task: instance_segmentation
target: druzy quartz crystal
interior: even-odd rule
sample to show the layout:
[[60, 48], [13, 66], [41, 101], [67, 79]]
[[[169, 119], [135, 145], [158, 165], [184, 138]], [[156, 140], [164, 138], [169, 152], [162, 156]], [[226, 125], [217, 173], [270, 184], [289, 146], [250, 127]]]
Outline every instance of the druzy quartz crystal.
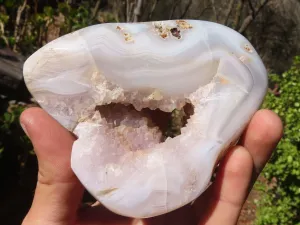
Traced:
[[[214, 169], [227, 148], [236, 142], [244, 128], [260, 105], [265, 95], [267, 87], [267, 79], [266, 70], [258, 54], [246, 38], [229, 28], [215, 23], [192, 20], [175, 20], [139, 23], [117, 23], [94, 25], [63, 36], [49, 43], [33, 54], [24, 64], [24, 76], [27, 87], [37, 101], [46, 111], [66, 128], [75, 133], [78, 138], [72, 147], [71, 167], [81, 182], [92, 195], [106, 207], [117, 214], [139, 218], [151, 217], [169, 212], [194, 201], [209, 186]], [[175, 115], [180, 122], [179, 134], [169, 135]]]

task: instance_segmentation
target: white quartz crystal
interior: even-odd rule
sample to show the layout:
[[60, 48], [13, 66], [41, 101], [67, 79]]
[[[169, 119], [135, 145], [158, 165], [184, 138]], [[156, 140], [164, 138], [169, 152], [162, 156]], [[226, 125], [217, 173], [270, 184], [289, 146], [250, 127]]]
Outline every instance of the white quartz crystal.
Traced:
[[[107, 208], [121, 215], [141, 218], [155, 216], [169, 212], [193, 201], [208, 187], [215, 166], [226, 148], [236, 141], [254, 113], [259, 107], [265, 95], [267, 87], [267, 75], [266, 70], [259, 56], [248, 40], [238, 33], [224, 26], [209, 22], [190, 20], [178, 20], [129, 24], [121, 23], [103, 24], [88, 27], [59, 38], [49, 43], [31, 56], [24, 65], [24, 74], [26, 85], [34, 97], [45, 110], [64, 126], [75, 133], [78, 137], [73, 146], [71, 161], [72, 169], [89, 192]], [[181, 109], [186, 103], [194, 105], [194, 112], [178, 137], [163, 139], [163, 133], [155, 124], [150, 125], [151, 121], [142, 109], [148, 108], [152, 110], [159, 109], [165, 112], [171, 112], [175, 109]]]

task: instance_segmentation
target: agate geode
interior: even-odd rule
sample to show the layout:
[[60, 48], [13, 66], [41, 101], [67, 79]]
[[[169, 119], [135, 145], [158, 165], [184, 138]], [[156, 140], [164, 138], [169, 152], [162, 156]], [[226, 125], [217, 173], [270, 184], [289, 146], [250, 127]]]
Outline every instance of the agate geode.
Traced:
[[247, 39], [238, 33], [224, 26], [209, 22], [189, 20], [176, 20], [130, 24], [120, 23], [97, 25], [85, 28], [59, 38], [49, 43], [31, 56], [24, 65], [24, 76], [28, 88], [36, 100], [45, 110], [65, 127], [75, 133], [78, 137], [73, 146], [71, 161], [72, 169], [89, 192], [105, 206], [118, 214], [134, 217], [149, 217], [166, 213], [193, 201], [208, 187], [214, 169], [226, 149], [236, 141], [254, 113], [259, 107], [264, 97], [267, 86], [267, 77], [265, 68], [259, 56]]

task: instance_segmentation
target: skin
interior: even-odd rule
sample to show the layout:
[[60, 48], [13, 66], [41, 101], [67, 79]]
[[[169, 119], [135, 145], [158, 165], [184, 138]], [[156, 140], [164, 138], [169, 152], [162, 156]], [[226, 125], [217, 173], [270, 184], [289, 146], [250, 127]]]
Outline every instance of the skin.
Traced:
[[231, 148], [221, 162], [215, 181], [204, 194], [199, 197], [194, 203], [181, 208], [168, 214], [144, 220], [128, 218], [114, 214], [98, 204], [84, 208], [80, 207], [84, 189], [70, 168], [70, 162], [72, 145], [75, 140], [74, 136], [40, 108], [30, 108], [23, 112], [20, 119], [21, 125], [32, 141], [38, 158], [39, 166], [38, 180], [32, 205], [22, 224], [27, 225], [128, 225], [184, 225], [232, 225], [237, 223], [243, 205], [255, 181], [269, 159], [272, 153], [282, 136], [282, 122], [276, 114], [268, 110], [260, 110], [254, 115], [237, 146]]

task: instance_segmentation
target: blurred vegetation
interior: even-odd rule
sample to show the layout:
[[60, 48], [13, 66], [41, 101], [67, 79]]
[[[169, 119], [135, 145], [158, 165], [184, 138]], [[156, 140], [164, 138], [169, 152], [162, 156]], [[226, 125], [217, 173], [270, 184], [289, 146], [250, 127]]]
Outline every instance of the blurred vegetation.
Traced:
[[269, 182], [265, 185], [259, 185], [264, 194], [260, 202], [258, 203], [259, 207], [257, 224], [261, 225], [274, 224], [279, 225], [283, 224], [288, 225], [300, 225], [300, 139], [300, 57], [296, 57], [293, 66], [286, 72], [281, 75], [275, 74], [270, 74], [270, 81], [273, 85], [274, 89], [267, 94], [263, 107], [274, 111], [281, 117], [284, 124], [284, 136], [277, 148], [277, 150], [263, 172], [264, 176]]
[[[0, 160], [2, 157], [6, 144], [7, 140], [11, 141], [18, 146], [20, 151], [24, 151], [25, 154], [32, 153], [32, 147], [30, 140], [28, 138], [20, 128], [19, 122], [19, 118], [21, 114], [24, 110], [26, 106], [25, 107], [25, 103], [17, 103], [14, 101], [10, 101], [7, 109], [4, 113], [0, 115]], [[23, 159], [20, 158], [20, 165], [24, 164]]]
[[[26, 57], [41, 47], [48, 42], [53, 40], [60, 36], [90, 25], [106, 22], [114, 22], [115, 20], [111, 13], [102, 10], [101, 1], [83, 1], [78, 4], [67, 1], [27, 0], [0, 0], [0, 48], [9, 49]], [[28, 95], [27, 91], [17, 94], [12, 91], [11, 95], [3, 96], [0, 89], [0, 178], [1, 182], [0, 189], [0, 224], [10, 225], [20, 224], [31, 204], [36, 182], [37, 168], [37, 161], [34, 153], [32, 144], [21, 128], [19, 122], [20, 113], [27, 108], [35, 105], [30, 98], [26, 99]], [[24, 88], [19, 88], [18, 91], [26, 89]], [[19, 100], [13, 98], [20, 98], [23, 102]]]
[[[262, 55], [263, 59], [271, 65], [282, 64], [287, 64], [288, 59], [284, 61], [281, 59], [296, 51], [294, 45], [297, 40], [285, 35], [296, 26], [294, 14], [290, 14], [292, 18], [287, 17], [282, 8], [284, 4], [277, 6], [275, 0], [252, 1], [252, 5], [245, 0], [230, 1], [229, 5], [221, 1], [215, 5], [211, 4], [212, 1], [203, 0], [196, 3], [192, 1], [181, 1], [180, 5], [175, 5], [175, 1], [168, 0], [164, 1], [154, 0], [144, 1], [140, 6], [132, 1], [117, 0], [109, 1], [69, 1], [59, 0], [55, 1], [39, 0], [0, 0], [0, 48], [8, 48], [25, 56], [29, 55], [50, 41], [65, 34], [93, 24], [120, 21], [141, 21], [153, 19], [170, 19], [186, 17], [198, 19], [207, 19], [224, 24], [242, 32], [251, 40]], [[285, 126], [284, 136], [271, 160], [263, 172], [264, 177], [268, 182], [257, 183], [256, 188], [263, 193], [259, 199], [256, 224], [261, 225], [300, 225], [300, 219], [299, 205], [300, 201], [300, 57], [296, 57], [293, 65], [287, 72], [276, 74], [270, 74], [270, 89], [262, 108], [270, 108], [281, 117]], [[0, 188], [0, 200], [0, 218], [4, 218], [6, 225], [13, 224], [19, 224], [31, 203], [35, 183], [37, 165], [31, 143], [22, 130], [19, 124], [19, 116], [24, 109], [33, 105], [29, 98], [26, 103], [16, 101], [9, 96], [2, 96], [0, 91], [0, 178], [3, 183]], [[279, 64], [271, 58], [275, 53], [281, 56]], [[274, 22], [274, 16], [276, 11], [280, 12], [280, 16], [276, 15], [279, 20]], [[284, 21], [279, 29], [273, 25]], [[251, 25], [256, 18], [259, 22]], [[275, 35], [271, 31], [270, 27], [276, 31]], [[24, 205], [16, 207], [20, 201]], [[223, 10], [224, 6], [228, 6], [228, 10]], [[297, 8], [295, 3], [292, 8]], [[271, 37], [275, 42], [270, 42]], [[268, 8], [264, 8], [270, 2]]]
[[29, 55], [48, 42], [60, 36], [87, 26], [104, 22], [114, 22], [115, 20], [111, 13], [99, 12], [100, 1], [83, 1], [78, 5], [70, 5], [67, 1], [57, 2], [53, 5], [53, 7], [47, 4], [39, 4], [39, 1], [15, 0], [0, 0], [0, 46], [6, 46], [25, 55]]
[[19, 117], [21, 113], [28, 105], [24, 103], [7, 99], [2, 96], [0, 99], [0, 175], [1, 182], [0, 191], [0, 224], [19, 224], [26, 212], [29, 208], [36, 182], [37, 168], [37, 164], [32, 145], [30, 141], [21, 128], [19, 122]]

